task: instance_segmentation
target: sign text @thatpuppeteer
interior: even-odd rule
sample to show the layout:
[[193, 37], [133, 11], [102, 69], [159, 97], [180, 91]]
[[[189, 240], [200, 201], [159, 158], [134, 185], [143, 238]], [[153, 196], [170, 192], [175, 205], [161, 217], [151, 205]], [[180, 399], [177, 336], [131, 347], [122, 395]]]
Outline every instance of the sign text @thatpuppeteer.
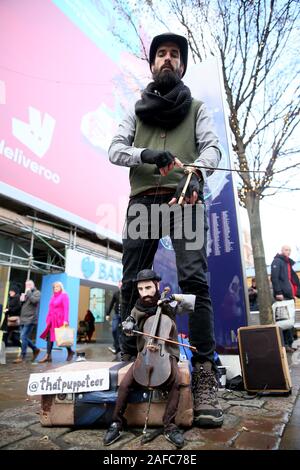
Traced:
[[57, 373], [45, 373], [31, 374], [29, 380], [27, 390], [27, 395], [43, 395], [69, 393], [73, 393], [109, 390], [109, 371], [106, 369], [99, 369], [97, 370], [93, 370], [77, 372]]

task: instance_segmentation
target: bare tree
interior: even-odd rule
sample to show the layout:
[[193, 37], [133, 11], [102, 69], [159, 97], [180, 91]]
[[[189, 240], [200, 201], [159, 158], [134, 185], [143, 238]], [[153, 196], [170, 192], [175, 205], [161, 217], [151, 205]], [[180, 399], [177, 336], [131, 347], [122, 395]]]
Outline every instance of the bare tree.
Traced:
[[[142, 32], [152, 17], [152, 28], [160, 24], [160, 32], [170, 30], [182, 31], [188, 39], [190, 49], [194, 62], [202, 61], [210, 56], [217, 57], [221, 64], [224, 84], [228, 106], [228, 115], [232, 138], [233, 152], [240, 178], [238, 191], [240, 204], [246, 208], [249, 218], [253, 253], [260, 309], [260, 320], [262, 324], [272, 323], [271, 297], [266, 265], [260, 215], [260, 202], [264, 197], [272, 195], [281, 190], [300, 190], [292, 184], [300, 165], [300, 146], [295, 134], [300, 122], [300, 88], [297, 76], [299, 69], [299, 0], [168, 0], [164, 2], [157, 0], [147, 0], [137, 3], [127, 0], [115, 0], [118, 12], [124, 20], [129, 13], [129, 24], [134, 27], [141, 44], [140, 54], [148, 60]], [[280, 221], [274, 221], [274, 230], [278, 228]]]

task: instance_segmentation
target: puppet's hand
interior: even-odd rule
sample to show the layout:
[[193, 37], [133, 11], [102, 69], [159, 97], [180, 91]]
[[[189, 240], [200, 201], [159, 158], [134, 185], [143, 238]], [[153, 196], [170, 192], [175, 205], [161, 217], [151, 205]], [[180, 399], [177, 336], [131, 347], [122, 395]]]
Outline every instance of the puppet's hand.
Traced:
[[132, 336], [133, 334], [132, 330], [136, 329], [136, 324], [134, 319], [132, 316], [128, 316], [125, 320], [126, 321], [122, 322], [122, 327], [125, 334], [129, 336]]

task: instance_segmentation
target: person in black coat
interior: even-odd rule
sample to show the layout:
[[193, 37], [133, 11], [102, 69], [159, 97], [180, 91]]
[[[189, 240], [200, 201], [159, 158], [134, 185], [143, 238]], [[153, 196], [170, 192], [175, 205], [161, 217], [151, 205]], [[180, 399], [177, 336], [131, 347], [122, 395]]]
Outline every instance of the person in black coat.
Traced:
[[[285, 244], [281, 250], [281, 254], [276, 254], [271, 265], [271, 279], [273, 290], [274, 298], [278, 301], [294, 299], [296, 297], [300, 297], [300, 282], [296, 273], [293, 269], [294, 261], [290, 258], [291, 248]], [[285, 345], [288, 352], [293, 352], [292, 344], [294, 340], [293, 335], [293, 328], [283, 331]]]
[[122, 303], [121, 296], [121, 292], [122, 282], [120, 281], [118, 285], [119, 289], [116, 291], [114, 293], [106, 314], [106, 320], [110, 322], [110, 314], [114, 308], [114, 314], [112, 320], [112, 325], [113, 347], [107, 348], [114, 354], [118, 354], [120, 351], [120, 345], [121, 323], [121, 307]]
[[3, 340], [6, 347], [8, 344], [10, 340], [12, 344], [14, 346], [21, 347], [19, 325], [17, 324], [14, 326], [8, 326], [7, 322], [9, 317], [20, 317], [21, 310], [20, 293], [20, 289], [17, 284], [12, 283], [10, 287], [6, 310], [4, 310], [5, 318], [3, 324], [1, 328], [5, 332], [3, 336]]
[[91, 310], [87, 310], [86, 314], [84, 318], [84, 322], [86, 322], [88, 326], [87, 335], [89, 343], [95, 330], [95, 318]]

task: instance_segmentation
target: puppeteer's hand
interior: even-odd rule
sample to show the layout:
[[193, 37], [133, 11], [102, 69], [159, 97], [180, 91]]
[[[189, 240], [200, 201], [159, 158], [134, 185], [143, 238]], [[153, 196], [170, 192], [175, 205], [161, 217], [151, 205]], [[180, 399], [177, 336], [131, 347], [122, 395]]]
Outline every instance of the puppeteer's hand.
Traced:
[[157, 303], [157, 305], [169, 304], [170, 303], [174, 301], [175, 301], [175, 296], [173, 295], [171, 295], [164, 298], [165, 299], [160, 299]]
[[110, 315], [106, 315], [105, 319], [106, 317], [106, 321], [110, 321]]
[[64, 321], [63, 326], [68, 326], [70, 324], [68, 322]]
[[[185, 203], [193, 205], [197, 202], [198, 198], [198, 195], [200, 187], [200, 177], [194, 173], [193, 173], [191, 177], [191, 179], [186, 191], [184, 201]], [[170, 206], [178, 202], [178, 200], [180, 197], [185, 185], [186, 181], [188, 175], [186, 173], [181, 179], [178, 184], [174, 196], [169, 202], [169, 206]]]
[[122, 328], [125, 334], [129, 336], [132, 336], [133, 334], [133, 330], [135, 329], [136, 325], [133, 317], [130, 316], [126, 318], [124, 322], [122, 322]]
[[145, 149], [141, 155], [141, 159], [143, 163], [156, 164], [159, 169], [162, 176], [166, 176], [174, 168], [175, 162], [175, 157], [168, 151], [157, 150]]

